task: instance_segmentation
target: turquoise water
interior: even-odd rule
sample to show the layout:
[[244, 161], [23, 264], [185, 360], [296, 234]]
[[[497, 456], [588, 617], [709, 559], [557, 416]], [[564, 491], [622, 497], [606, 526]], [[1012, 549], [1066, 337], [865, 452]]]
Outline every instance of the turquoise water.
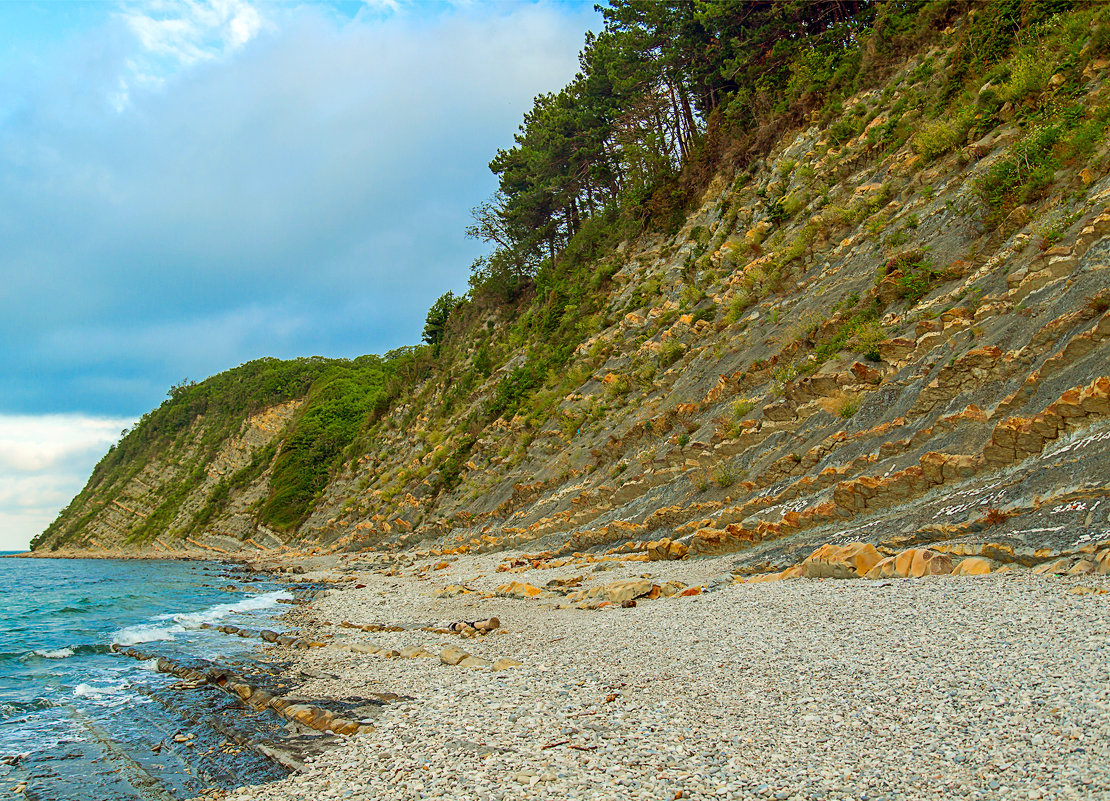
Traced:
[[[188, 798], [205, 789], [274, 780], [286, 772], [241, 743], [243, 738], [272, 736], [273, 721], [246, 712], [212, 687], [183, 688], [176, 679], [154, 671], [150, 664], [109, 652], [111, 644], [142, 645], [143, 650], [180, 660], [201, 658], [239, 669], [258, 668], [254, 658], [258, 643], [200, 628], [203, 623], [227, 622], [262, 627], [284, 610], [277, 599], [292, 597], [281, 585], [249, 578], [220, 563], [162, 561], [60, 560], [0, 558], [0, 795], [24, 783], [25, 798], [55, 801], [99, 801]], [[192, 734], [185, 745], [174, 742], [174, 734]]]

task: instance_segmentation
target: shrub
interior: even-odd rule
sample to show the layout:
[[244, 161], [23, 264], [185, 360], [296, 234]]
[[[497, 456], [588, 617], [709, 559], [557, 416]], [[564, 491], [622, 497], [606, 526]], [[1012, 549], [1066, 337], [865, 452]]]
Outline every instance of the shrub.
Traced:
[[996, 215], [1001, 213], [1016, 205], [1029, 202], [1042, 196], [1046, 188], [1050, 185], [1059, 163], [1055, 150], [1063, 135], [1062, 124], [1058, 122], [1053, 124], [1038, 126], [1029, 131], [1021, 140], [1012, 147], [1009, 155], [995, 162], [977, 182], [976, 188], [981, 198]]
[[966, 109], [957, 113], [944, 116], [933, 121], [924, 124], [911, 139], [911, 148], [926, 161], [930, 162], [965, 142], [974, 119], [972, 110]]
[[1023, 53], [1014, 59], [1009, 78], [999, 93], [1001, 99], [1018, 105], [1031, 96], [1041, 94], [1047, 86], [1051, 73], [1050, 67], [1051, 61], [1041, 53]]
[[713, 479], [718, 486], [723, 489], [730, 487], [736, 482], [736, 473], [730, 465], [721, 463], [717, 465], [713, 470]]
[[1093, 296], [1087, 301], [1087, 305], [1090, 310], [1097, 314], [1103, 314], [1110, 309], [1110, 291], [1103, 290]]
[[947, 271], [934, 268], [922, 251], [910, 251], [891, 258], [887, 263], [884, 270], [886, 275], [896, 275], [895, 280], [898, 296], [906, 301], [912, 306], [926, 296], [935, 286], [948, 277]]
[[618, 375], [615, 380], [608, 384], [607, 389], [608, 394], [612, 397], [619, 397], [628, 393], [631, 388], [631, 383], [627, 375]]
[[868, 321], [857, 328], [855, 332], [849, 339], [848, 343], [851, 348], [871, 361], [880, 361], [878, 345], [887, 338], [885, 333], [877, 321]]
[[729, 310], [725, 318], [728, 323], [733, 323], [737, 322], [744, 312], [752, 305], [753, 301], [751, 293], [746, 289], [741, 289], [736, 295], [730, 303]]
[[733, 403], [731, 408], [733, 419], [737, 420], [741, 420], [755, 408], [755, 402], [751, 399], [738, 399]]
[[698, 309], [693, 315], [692, 322], [696, 323], [700, 321], [714, 322], [717, 310], [715, 304]]
[[849, 419], [855, 415], [859, 408], [859, 398], [847, 397], [842, 400], [837, 407], [836, 412], [839, 417], [843, 419]]
[[674, 340], [671, 340], [663, 344], [658, 356], [658, 363], [661, 370], [668, 367], [680, 359], [685, 351], [684, 345]]

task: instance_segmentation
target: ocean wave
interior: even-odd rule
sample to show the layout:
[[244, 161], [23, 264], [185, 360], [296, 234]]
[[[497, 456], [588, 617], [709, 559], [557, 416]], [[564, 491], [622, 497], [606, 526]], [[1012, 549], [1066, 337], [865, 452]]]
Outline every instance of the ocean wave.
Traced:
[[177, 634], [183, 633], [186, 629], [180, 625], [162, 626], [147, 624], [141, 624], [124, 628], [114, 634], [112, 640], [112, 644], [122, 646], [130, 646], [148, 642], [163, 641], [173, 641]]
[[229, 616], [265, 610], [277, 606], [279, 600], [292, 598], [291, 594], [283, 590], [278, 590], [249, 597], [231, 604], [217, 604], [196, 612], [163, 614], [152, 618], [154, 623], [140, 624], [123, 628], [114, 635], [111, 643], [121, 646], [128, 646], [157, 641], [171, 641], [188, 630], [200, 628], [204, 623], [213, 623]]
[[110, 652], [110, 646], [102, 643], [96, 644], [79, 644], [59, 647], [54, 649], [46, 648], [35, 649], [31, 651], [20, 653], [0, 653], [0, 661], [11, 660], [22, 662], [37, 659], [64, 659], [79, 655], [90, 655], [105, 654]]
[[280, 599], [290, 599], [293, 595], [283, 590], [279, 590], [252, 596], [230, 604], [217, 604], [201, 611], [190, 613], [180, 613], [161, 616], [161, 619], [171, 620], [187, 628], [198, 628], [205, 623], [213, 623], [226, 617], [233, 615], [265, 610], [275, 607]]
[[98, 706], [111, 708], [131, 704], [134, 700], [127, 684], [122, 682], [114, 685], [102, 686], [96, 686], [85, 683], [81, 683], [74, 687], [73, 693], [74, 697], [83, 699]]
[[38, 698], [33, 701], [27, 702], [12, 701], [0, 703], [0, 721], [26, 713], [50, 708], [56, 705], [48, 699], [42, 698]]

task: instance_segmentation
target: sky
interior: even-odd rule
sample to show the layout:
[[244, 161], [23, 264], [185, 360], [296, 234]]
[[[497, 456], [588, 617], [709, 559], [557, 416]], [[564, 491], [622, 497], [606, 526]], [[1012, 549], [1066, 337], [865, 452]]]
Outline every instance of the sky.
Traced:
[[23, 548], [82, 487], [94, 464], [135, 418], [160, 403], [170, 386], [186, 378], [197, 380], [258, 357], [352, 357], [419, 342], [426, 310], [443, 291], [465, 291], [469, 265], [485, 248], [464, 236], [471, 209], [497, 188], [487, 163], [512, 137], [536, 93], [557, 90], [573, 78], [585, 32], [602, 25], [592, 1], [364, 0], [357, 2], [296, 2], [289, 0], [6, 0], [0, 3], [0, 550]]

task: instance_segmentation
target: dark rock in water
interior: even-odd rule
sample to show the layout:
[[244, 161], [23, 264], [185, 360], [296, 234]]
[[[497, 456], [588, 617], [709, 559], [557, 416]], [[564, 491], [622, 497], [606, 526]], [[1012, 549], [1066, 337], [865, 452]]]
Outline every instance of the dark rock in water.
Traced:
[[[327, 734], [353, 734], [366, 729], [365, 719], [374, 715], [386, 701], [385, 695], [357, 701], [310, 701], [280, 690], [268, 672], [260, 671], [246, 677], [225, 667], [197, 659], [190, 664], [179, 663], [164, 657], [157, 657], [156, 664], [159, 671], [185, 679], [198, 680], [233, 697], [238, 702], [245, 703], [247, 708], [261, 712], [271, 712], [290, 722]], [[148, 659], [149, 655], [131, 647], [118, 651], [133, 658]], [[297, 647], [310, 648], [306, 640], [296, 639]]]

